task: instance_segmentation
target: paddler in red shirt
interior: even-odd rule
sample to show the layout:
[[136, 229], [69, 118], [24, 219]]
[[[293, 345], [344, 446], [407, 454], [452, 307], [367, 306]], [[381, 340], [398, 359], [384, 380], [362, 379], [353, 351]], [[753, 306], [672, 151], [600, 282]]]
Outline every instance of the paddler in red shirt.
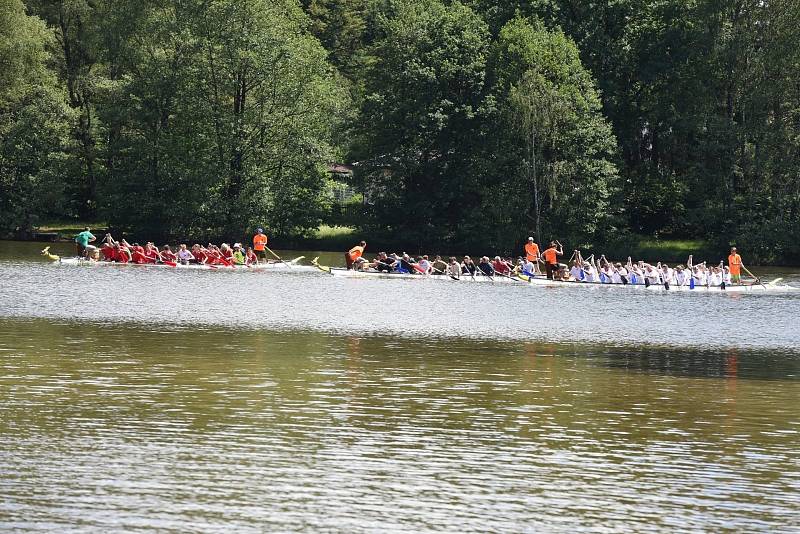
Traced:
[[[212, 244], [209, 244], [208, 251], [208, 259], [207, 264], [220, 265], [230, 265], [230, 261], [226, 259], [222, 247], [218, 247]], [[228, 246], [223, 243], [223, 246]]]
[[141, 246], [137, 243], [130, 245], [124, 238], [121, 242], [128, 250], [130, 252], [131, 258], [132, 263], [140, 264], [147, 263], [144, 247]]
[[259, 260], [257, 255], [252, 246], [248, 246], [246, 250], [245, 265], [255, 265], [259, 264]]
[[178, 259], [176, 255], [171, 249], [170, 245], [163, 245], [161, 252], [161, 257], [162, 261], [167, 262], [176, 263]]
[[115, 260], [119, 263], [127, 263], [131, 261], [131, 254], [127, 247], [117, 241], [114, 246], [115, 250]]
[[221, 255], [217, 247], [210, 243], [204, 249], [206, 260], [205, 264], [210, 265], [215, 265], [221, 263]]
[[195, 261], [199, 264], [203, 264], [207, 263], [208, 259], [208, 254], [207, 250], [202, 247], [198, 244], [194, 244], [191, 251]]
[[113, 239], [110, 234], [106, 234], [106, 235], [100, 249], [104, 261], [111, 262], [115, 261], [116, 259], [115, 243]]
[[230, 246], [226, 243], [222, 243], [219, 250], [221, 257], [222, 262], [226, 265], [233, 265], [233, 251]]
[[144, 252], [145, 262], [151, 264], [157, 263], [161, 258], [158, 250], [152, 242], [147, 242]]
[[507, 275], [511, 270], [508, 264], [500, 258], [501, 257], [496, 255], [492, 263], [492, 268], [493, 266], [495, 272], [501, 275]]

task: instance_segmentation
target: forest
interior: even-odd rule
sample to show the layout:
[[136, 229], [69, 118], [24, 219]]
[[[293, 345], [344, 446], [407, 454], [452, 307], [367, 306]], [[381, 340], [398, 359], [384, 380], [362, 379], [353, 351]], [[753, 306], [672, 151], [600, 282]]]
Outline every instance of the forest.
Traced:
[[[701, 239], [722, 248], [735, 244], [761, 262], [800, 262], [800, 1], [783, 0], [0, 0], [0, 235], [19, 235], [49, 220], [101, 221], [133, 235], [196, 240], [237, 236], [263, 225], [273, 236], [306, 236], [323, 224], [350, 226], [369, 238], [450, 250], [482, 247], [509, 252], [530, 234], [540, 242], [556, 238], [576, 249], [623, 245], [641, 236], [663, 239]], [[330, 174], [331, 164], [346, 164], [353, 172], [344, 176]]]

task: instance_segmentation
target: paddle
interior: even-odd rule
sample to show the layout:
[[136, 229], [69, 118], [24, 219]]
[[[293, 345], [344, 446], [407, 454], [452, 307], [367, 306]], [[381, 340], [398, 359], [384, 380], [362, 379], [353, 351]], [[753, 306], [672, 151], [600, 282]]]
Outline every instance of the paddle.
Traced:
[[516, 282], [525, 283], [529, 283], [529, 279], [528, 281], [526, 281], [521, 278], [517, 277], [513, 277], [507, 274], [495, 271], [495, 275], [510, 279], [511, 280]]
[[464, 262], [462, 265], [462, 275], [463, 273], [463, 269], [466, 268], [468, 273], [469, 273], [473, 281], [475, 281], [475, 272], [477, 269], [477, 265], [476, 267], [473, 261], [473, 270], [470, 270], [468, 266]]
[[292, 268], [292, 264], [288, 262], [285, 261], [267, 246], [265, 244], [265, 249], [278, 260], [283, 263], [287, 265], [290, 269]]
[[478, 266], [476, 269], [476, 272], [479, 272], [481, 276], [488, 277], [492, 283], [493, 281], [494, 283], [494, 276], [486, 273]]
[[458, 266], [459, 275], [457, 276], [453, 274], [450, 270], [452, 266], [451, 264], [448, 264], [446, 271], [443, 271], [443, 274], [447, 274], [452, 280], [456, 281], [460, 281], [460, 275], [462, 270], [460, 264], [457, 264]]
[[749, 275], [753, 278], [755, 279], [754, 286], [756, 283], [762, 285], [766, 290], [766, 285], [764, 285], [761, 281], [759, 277], [757, 277], [751, 272], [742, 264], [741, 263], [741, 268]]
[[[513, 277], [508, 274], [498, 271], [495, 267], [494, 274], [497, 276], [499, 276], [523, 283], [528, 283], [523, 280], [522, 279], [517, 277]], [[506, 262], [502, 262], [506, 267], [510, 267]]]

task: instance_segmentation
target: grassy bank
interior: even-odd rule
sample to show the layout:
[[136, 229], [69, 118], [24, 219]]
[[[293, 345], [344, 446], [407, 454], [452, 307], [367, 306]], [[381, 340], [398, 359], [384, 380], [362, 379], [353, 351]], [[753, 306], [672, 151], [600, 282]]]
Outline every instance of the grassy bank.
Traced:
[[64, 220], [56, 220], [52, 221], [48, 221], [34, 228], [34, 234], [57, 234], [59, 240], [72, 240], [76, 234], [82, 231], [87, 226], [91, 228], [94, 233], [96, 233], [107, 228], [108, 224], [104, 221], [96, 221], [92, 222], [88, 221]]
[[341, 251], [350, 249], [358, 241], [364, 238], [353, 228], [347, 227], [322, 225], [311, 237], [305, 238], [293, 238], [288, 240], [276, 238], [275, 243], [281, 248], [290, 248], [306, 250], [335, 251]]
[[623, 259], [629, 255], [635, 259], [642, 259], [646, 261], [660, 261], [672, 263], [684, 263], [690, 254], [694, 256], [695, 262], [707, 261], [715, 262], [728, 254], [726, 250], [716, 250], [708, 242], [701, 240], [660, 240], [648, 237], [640, 237], [632, 245], [629, 252], [615, 251], [618, 259]]

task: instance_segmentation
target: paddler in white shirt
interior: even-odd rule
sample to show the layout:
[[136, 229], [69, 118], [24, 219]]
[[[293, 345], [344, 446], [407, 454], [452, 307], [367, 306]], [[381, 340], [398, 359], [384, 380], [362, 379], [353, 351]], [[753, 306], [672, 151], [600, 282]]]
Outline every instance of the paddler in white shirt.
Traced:
[[629, 283], [636, 285], [644, 285], [644, 274], [642, 268], [643, 262], [639, 260], [638, 264], [633, 263], [631, 258], [629, 255], [628, 262], [626, 268], [628, 272], [628, 277]]
[[619, 277], [620, 283], [627, 285], [629, 282], [629, 271], [622, 264], [618, 262], [615, 266], [615, 270], [618, 277]]
[[733, 284], [732, 283], [732, 277], [728, 266], [724, 266], [723, 269], [723, 282], [727, 285]]
[[682, 265], [678, 265], [675, 269], [674, 274], [674, 279], [676, 286], [684, 286], [688, 284], [688, 278], [687, 273], [684, 269]]
[[663, 283], [671, 284], [674, 282], [673, 271], [667, 264], [663, 264], [661, 268], [661, 279]]
[[570, 270], [570, 275], [573, 280], [578, 281], [583, 281], [584, 277], [584, 274], [579, 257], [576, 257]]
[[715, 266], [711, 268], [709, 275], [708, 280], [709, 285], [713, 287], [717, 287], [721, 286], [723, 280], [722, 276], [722, 272], [720, 268]]
[[455, 257], [451, 257], [447, 269], [446, 274], [448, 274], [451, 278], [456, 279], [460, 279], [462, 273], [461, 264], [457, 261]]
[[599, 282], [598, 272], [594, 266], [588, 261], [584, 261], [583, 265], [584, 281], [588, 283], [595, 283]]
[[517, 273], [524, 276], [533, 277], [536, 271], [536, 267], [534, 263], [524, 258], [519, 258], [517, 266], [514, 269]]
[[704, 286], [706, 285], [707, 278], [703, 268], [702, 264], [693, 267], [692, 277], [695, 285]]
[[613, 270], [610, 263], [606, 259], [604, 255], [601, 255], [600, 259], [597, 261], [597, 265], [599, 280], [602, 283], [608, 284], [613, 283]]
[[659, 283], [660, 275], [658, 271], [655, 267], [650, 264], [646, 264], [644, 270], [643, 274], [645, 281], [645, 285], [647, 286]]

